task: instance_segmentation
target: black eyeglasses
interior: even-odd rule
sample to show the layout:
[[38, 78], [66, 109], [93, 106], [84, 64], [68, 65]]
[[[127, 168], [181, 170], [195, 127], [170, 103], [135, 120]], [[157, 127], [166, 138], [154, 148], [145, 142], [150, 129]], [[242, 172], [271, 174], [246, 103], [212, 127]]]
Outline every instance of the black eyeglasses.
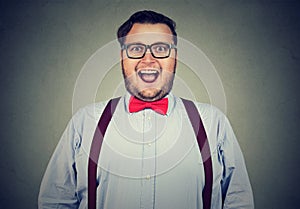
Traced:
[[139, 43], [135, 43], [127, 44], [122, 45], [122, 50], [126, 50], [127, 57], [133, 59], [139, 59], [144, 57], [146, 53], [147, 49], [150, 49], [151, 55], [155, 58], [161, 59], [170, 57], [171, 49], [176, 49], [176, 46], [173, 44], [159, 42], [157, 43], [156, 43], [149, 45]]

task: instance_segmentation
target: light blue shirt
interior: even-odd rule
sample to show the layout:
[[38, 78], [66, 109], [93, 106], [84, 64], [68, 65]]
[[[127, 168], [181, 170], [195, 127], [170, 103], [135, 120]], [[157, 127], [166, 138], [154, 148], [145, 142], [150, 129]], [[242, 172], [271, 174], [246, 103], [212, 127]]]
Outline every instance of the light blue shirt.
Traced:
[[[202, 190], [205, 184], [203, 162], [198, 146], [197, 140], [181, 99], [176, 97], [172, 94], [168, 94], [169, 101], [167, 115], [161, 115], [149, 109], [134, 113], [128, 113], [128, 103], [130, 95], [126, 94], [120, 101], [106, 132], [99, 157], [97, 173], [97, 209], [202, 209]], [[71, 119], [49, 163], [40, 188], [39, 199], [39, 209], [56, 208], [87, 208], [87, 186], [89, 153], [91, 144], [96, 126], [107, 102], [90, 105], [79, 110]], [[228, 208], [233, 209], [249, 209], [254, 208], [252, 192], [242, 153], [229, 122], [225, 115], [216, 108], [207, 104], [195, 103], [201, 116], [207, 135], [211, 152], [213, 171], [212, 209]]]

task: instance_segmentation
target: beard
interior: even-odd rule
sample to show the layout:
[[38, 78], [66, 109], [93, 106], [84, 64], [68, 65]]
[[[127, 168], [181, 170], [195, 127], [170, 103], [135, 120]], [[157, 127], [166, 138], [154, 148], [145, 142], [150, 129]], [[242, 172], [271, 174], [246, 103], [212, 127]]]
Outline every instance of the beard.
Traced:
[[173, 86], [174, 76], [175, 78], [176, 61], [174, 67], [174, 68], [172, 72], [166, 71], [162, 69], [160, 71], [160, 76], [162, 76], [159, 86], [155, 87], [147, 88], [142, 88], [138, 86], [137, 82], [136, 73], [138, 71], [135, 71], [133, 76], [129, 76], [125, 74], [125, 70], [122, 61], [122, 69], [126, 90], [132, 95], [141, 100], [150, 102], [159, 100], [165, 97], [171, 90]]

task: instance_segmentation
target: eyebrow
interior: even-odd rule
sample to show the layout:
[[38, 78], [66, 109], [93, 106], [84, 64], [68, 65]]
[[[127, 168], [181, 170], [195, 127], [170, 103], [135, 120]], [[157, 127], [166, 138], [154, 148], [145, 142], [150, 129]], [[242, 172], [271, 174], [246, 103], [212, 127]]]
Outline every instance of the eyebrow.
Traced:
[[165, 44], [175, 44], [173, 43], [166, 42], [160, 41], [156, 42], [153, 43], [149, 44], [148, 44], [141, 42], [131, 42], [126, 44], [125, 42], [124, 45], [140, 44], [147, 45], [160, 44], [160, 43]]

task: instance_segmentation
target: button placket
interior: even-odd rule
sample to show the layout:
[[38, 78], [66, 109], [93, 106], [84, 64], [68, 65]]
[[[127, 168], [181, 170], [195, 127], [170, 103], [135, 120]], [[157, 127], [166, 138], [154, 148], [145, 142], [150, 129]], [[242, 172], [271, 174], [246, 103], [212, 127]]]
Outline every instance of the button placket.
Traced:
[[[156, 150], [153, 142], [155, 141], [155, 137], [156, 133], [151, 133], [146, 131], [143, 135], [144, 139], [143, 140], [142, 148], [143, 152], [142, 157], [142, 161], [141, 184], [141, 193], [140, 200], [141, 208], [153, 208], [154, 200], [155, 180], [154, 176], [156, 171], [155, 170], [156, 164], [155, 166], [156, 160]], [[153, 122], [153, 117], [151, 117], [151, 111], [145, 111], [144, 117], [143, 124], [145, 128], [154, 125]], [[156, 131], [154, 128], [152, 131]], [[150, 137], [147, 134], [151, 134]], [[153, 140], [151, 137], [153, 134]]]

